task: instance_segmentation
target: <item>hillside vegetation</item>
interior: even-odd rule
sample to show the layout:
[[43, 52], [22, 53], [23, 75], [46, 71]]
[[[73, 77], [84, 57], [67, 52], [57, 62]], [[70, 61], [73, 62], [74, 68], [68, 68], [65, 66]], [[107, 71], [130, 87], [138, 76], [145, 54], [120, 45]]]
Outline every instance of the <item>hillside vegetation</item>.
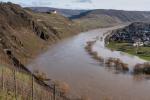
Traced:
[[57, 11], [62, 15], [74, 20], [76, 22], [81, 25], [79, 26], [83, 28], [81, 29], [88, 30], [98, 28], [104, 27], [108, 27], [124, 23], [140, 21], [149, 21], [150, 19], [150, 12], [148, 11], [132, 11], [116, 10], [97, 9], [93, 10], [78, 10], [64, 9], [60, 9], [48, 7], [32, 7], [28, 8], [31, 9], [35, 12], [48, 12], [52, 10], [56, 10]]
[[[39, 52], [45, 48], [47, 44], [49, 44], [53, 43], [58, 40], [68, 36], [76, 34], [80, 31], [79, 27], [70, 20], [58, 14], [47, 14], [35, 13], [29, 10], [26, 10], [21, 7], [18, 5], [10, 3], [0, 3], [0, 53], [2, 60], [6, 55], [7, 54], [8, 56], [8, 52], [11, 56], [13, 56], [19, 60], [23, 63], [27, 62], [27, 60], [32, 59], [35, 55], [39, 54]], [[4, 60], [8, 60], [7, 58]]]
[[0, 100], [34, 100], [65, 100], [63, 99], [70, 100], [65, 97], [63, 92], [56, 87], [52, 86], [56, 83], [51, 82], [51, 85], [47, 85], [41, 78], [41, 76], [39, 77], [35, 75], [26, 68], [25, 65], [36, 56], [44, 50], [45, 50], [47, 46], [54, 43], [59, 40], [69, 36], [74, 35], [80, 32], [80, 28], [77, 26], [80, 26], [76, 24], [69, 19], [62, 16], [58, 14], [50, 13], [52, 14], [42, 13], [36, 13], [31, 11], [31, 10], [24, 9], [20, 6], [9, 2], [7, 3], [0, 3], [0, 81], [1, 79], [0, 86]]

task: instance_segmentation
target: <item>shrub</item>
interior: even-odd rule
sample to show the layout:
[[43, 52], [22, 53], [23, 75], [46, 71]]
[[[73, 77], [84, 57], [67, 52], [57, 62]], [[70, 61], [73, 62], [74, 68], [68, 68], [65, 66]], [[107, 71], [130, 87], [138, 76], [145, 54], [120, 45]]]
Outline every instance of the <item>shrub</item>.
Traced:
[[136, 64], [133, 71], [135, 74], [143, 73], [143, 68], [142, 64]]
[[122, 70], [125, 71], [129, 71], [128, 64], [122, 63]]
[[35, 70], [37, 71], [34, 71], [34, 74], [39, 80], [44, 81], [49, 81], [51, 79], [47, 78], [47, 76], [45, 73], [41, 72], [39, 70]]
[[106, 61], [106, 63], [105, 64], [109, 67], [113, 67], [118, 70], [123, 71], [128, 71], [129, 70], [128, 65], [129, 64], [123, 63], [120, 59], [110, 58]]
[[140, 64], [136, 64], [133, 71], [134, 71], [135, 74], [146, 74], [150, 75], [150, 63], [148, 62], [146, 63]]
[[56, 89], [57, 89], [63, 94], [61, 95], [65, 95], [68, 94], [70, 90], [70, 86], [65, 82], [58, 81], [54, 81], [54, 83], [56, 87]]

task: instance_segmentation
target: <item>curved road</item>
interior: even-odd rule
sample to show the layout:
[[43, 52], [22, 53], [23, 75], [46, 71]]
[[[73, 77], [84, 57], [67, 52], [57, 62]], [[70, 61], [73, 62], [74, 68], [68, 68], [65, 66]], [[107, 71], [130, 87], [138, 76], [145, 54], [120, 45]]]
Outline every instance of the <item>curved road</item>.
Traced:
[[99, 65], [99, 63], [92, 59], [84, 49], [86, 42], [108, 31], [114, 29], [119, 28], [117, 27], [114, 27], [110, 28], [106, 28], [94, 30], [82, 33], [73, 37], [65, 39], [51, 46], [50, 47], [48, 51], [43, 54], [42, 54], [29, 65], [27, 66], [32, 70], [38, 69], [41, 70], [47, 73], [47, 74], [50, 78], [66, 82], [70, 85], [71, 89], [71, 94], [75, 96], [85, 95], [91, 98], [91, 100], [102, 100], [107, 98], [109, 100], [150, 100], [150, 81], [143, 78], [129, 75], [120, 74], [116, 74], [109, 70], [104, 68], [104, 67]]

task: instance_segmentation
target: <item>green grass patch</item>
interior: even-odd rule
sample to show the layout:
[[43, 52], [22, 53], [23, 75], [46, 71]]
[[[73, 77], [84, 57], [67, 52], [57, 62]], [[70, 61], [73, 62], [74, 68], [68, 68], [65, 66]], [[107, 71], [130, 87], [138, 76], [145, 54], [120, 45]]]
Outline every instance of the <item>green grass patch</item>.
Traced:
[[137, 56], [145, 60], [146, 60], [150, 61], [150, 47], [146, 47], [142, 46], [144, 47], [140, 47], [137, 49], [136, 47], [132, 47], [134, 46], [130, 43], [121, 43], [115, 42], [111, 42], [106, 46], [109, 48], [113, 50], [120, 51], [133, 55]]
[[14, 92], [9, 91], [5, 90], [1, 91], [0, 92], [0, 100], [16, 100], [17, 97], [17, 100], [23, 100], [22, 96], [17, 94], [15, 98], [15, 96]]
[[[25, 73], [21, 72], [20, 72], [16, 70], [16, 76], [17, 80], [26, 82], [30, 82], [31, 80], [31, 76]], [[3, 74], [6, 75], [13, 75], [13, 70], [9, 68], [2, 65], [0, 65], [0, 74], [2, 74], [2, 67], [3, 69]]]

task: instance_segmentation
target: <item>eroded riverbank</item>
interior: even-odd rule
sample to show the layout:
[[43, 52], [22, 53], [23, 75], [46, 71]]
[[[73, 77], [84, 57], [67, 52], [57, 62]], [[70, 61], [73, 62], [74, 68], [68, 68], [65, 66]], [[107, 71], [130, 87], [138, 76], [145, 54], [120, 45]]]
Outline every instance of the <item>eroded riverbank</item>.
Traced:
[[150, 89], [147, 87], [150, 87], [150, 81], [148, 80], [144, 80], [138, 77], [129, 75], [117, 74], [110, 72], [109, 73], [109, 69], [106, 69], [102, 66], [96, 61], [91, 58], [84, 49], [85, 46], [87, 41], [92, 40], [101, 34], [105, 33], [109, 30], [111, 30], [119, 27], [114, 27], [112, 28], [106, 28], [94, 30], [86, 32], [84, 32], [76, 36], [63, 40], [60, 42], [54, 45], [50, 46], [49, 50], [34, 60], [34, 62], [27, 66], [32, 70], [37, 69], [38, 69], [44, 72], [46, 72], [49, 77], [58, 80], [64, 81], [68, 83], [70, 85], [71, 89], [71, 94], [79, 96], [82, 95], [89, 95], [87, 96], [91, 98], [91, 100], [102, 100], [106, 98], [108, 98], [108, 100], [149, 100], [150, 97], [149, 92], [150, 94]]

